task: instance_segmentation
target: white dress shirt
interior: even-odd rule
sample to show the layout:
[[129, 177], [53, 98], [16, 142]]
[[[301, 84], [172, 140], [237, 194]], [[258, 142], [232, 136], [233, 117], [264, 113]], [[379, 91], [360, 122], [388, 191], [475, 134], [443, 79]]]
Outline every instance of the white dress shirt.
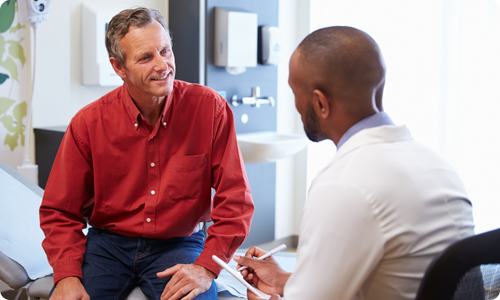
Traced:
[[422, 277], [430, 262], [451, 243], [474, 234], [471, 204], [459, 177], [452, 167], [430, 149], [414, 140], [405, 125], [399, 126], [382, 126], [361, 130], [348, 139], [338, 151], [333, 159], [314, 180], [310, 188], [307, 202], [303, 210], [296, 267], [285, 287], [284, 296], [285, 300], [326, 299], [392, 300], [397, 299], [414, 299]]

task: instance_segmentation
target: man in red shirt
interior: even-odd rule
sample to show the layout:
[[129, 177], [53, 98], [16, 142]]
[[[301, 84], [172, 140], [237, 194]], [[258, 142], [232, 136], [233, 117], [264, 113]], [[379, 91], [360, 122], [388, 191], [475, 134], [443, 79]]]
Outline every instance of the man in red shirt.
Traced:
[[[217, 294], [213, 280], [222, 270], [210, 257], [215, 254], [228, 262], [248, 234], [254, 209], [249, 186], [237, 143], [232, 113], [225, 99], [210, 88], [175, 80], [175, 62], [167, 27], [159, 11], [143, 8], [122, 11], [110, 21], [106, 35], [106, 44], [113, 68], [124, 81], [123, 85], [80, 110], [72, 119], [60, 147], [49, 178], [40, 210], [41, 227], [46, 236], [43, 245], [54, 271], [55, 286], [50, 299], [124, 299], [136, 285], [151, 299], [217, 299]], [[214, 220], [206, 240], [198, 223]], [[92, 227], [86, 237], [82, 232], [87, 223]], [[211, 197], [211, 188], [216, 190], [215, 197]]]

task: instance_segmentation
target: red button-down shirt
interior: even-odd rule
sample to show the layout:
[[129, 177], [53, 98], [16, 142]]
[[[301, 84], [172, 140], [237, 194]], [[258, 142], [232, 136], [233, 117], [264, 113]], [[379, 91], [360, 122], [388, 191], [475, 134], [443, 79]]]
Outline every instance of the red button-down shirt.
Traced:
[[[131, 237], [145, 237], [159, 239], [188, 236], [193, 232], [199, 222], [213, 220], [214, 224], [209, 228], [204, 250], [195, 262], [218, 275], [222, 269], [210, 257], [215, 254], [228, 262], [249, 233], [254, 208], [250, 190], [237, 142], [232, 113], [226, 101], [217, 93], [209, 88], [176, 80], [171, 94], [167, 98], [161, 115], [155, 126], [150, 125], [142, 116], [130, 96], [125, 84], [85, 107], [75, 115], [69, 125], [61, 144], [46, 187], [40, 211], [41, 227], [46, 236], [42, 244], [54, 271], [54, 282], [69, 276], [82, 277], [81, 268], [87, 240], [81, 230], [88, 224], [98, 228], [104, 227], [116, 233]], [[216, 190], [215, 197], [211, 197], [212, 186]]]

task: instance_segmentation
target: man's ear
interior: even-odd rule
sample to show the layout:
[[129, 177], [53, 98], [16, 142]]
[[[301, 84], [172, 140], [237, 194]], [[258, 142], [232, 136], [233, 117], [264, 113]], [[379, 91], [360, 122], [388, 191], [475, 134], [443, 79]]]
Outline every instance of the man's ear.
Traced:
[[384, 89], [385, 79], [379, 86], [376, 91], [375, 99], [375, 103], [378, 110], [378, 112], [380, 112], [384, 111], [382, 101], [383, 93]]
[[124, 66], [120, 63], [119, 63], [115, 57], [110, 57], [109, 59], [112, 66], [114, 70], [117, 74], [119, 76], [124, 80], [126, 77], [126, 70]]
[[325, 119], [330, 115], [331, 111], [331, 106], [326, 96], [321, 90], [315, 89], [313, 92], [313, 106], [318, 116]]

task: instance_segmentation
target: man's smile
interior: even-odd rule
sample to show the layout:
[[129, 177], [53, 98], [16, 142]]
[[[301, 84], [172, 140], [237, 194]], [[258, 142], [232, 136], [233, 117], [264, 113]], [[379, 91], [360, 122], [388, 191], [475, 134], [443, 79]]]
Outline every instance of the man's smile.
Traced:
[[167, 72], [169, 73], [165, 73], [162, 77], [154, 78], [151, 79], [153, 80], [158, 80], [156, 81], [161, 80], [165, 80], [171, 72]]

